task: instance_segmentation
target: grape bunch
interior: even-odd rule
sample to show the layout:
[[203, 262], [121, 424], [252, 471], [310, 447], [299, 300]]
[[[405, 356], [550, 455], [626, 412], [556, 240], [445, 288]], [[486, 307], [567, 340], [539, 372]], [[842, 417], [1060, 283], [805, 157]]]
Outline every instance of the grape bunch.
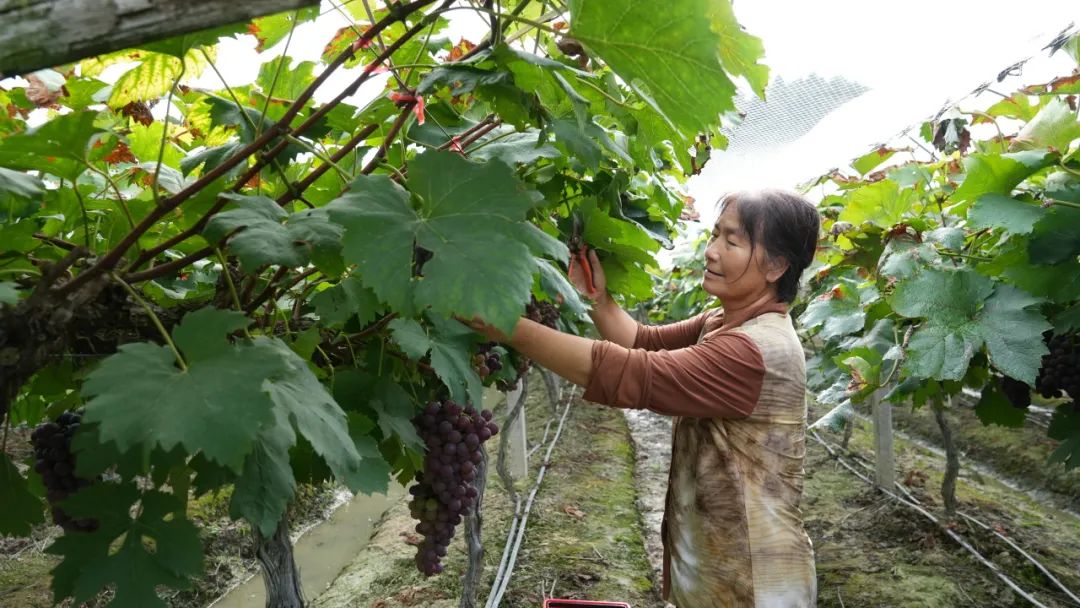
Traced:
[[1080, 349], [1078, 345], [1079, 337], [1075, 334], [1054, 335], [1049, 333], [1043, 336], [1050, 352], [1043, 357], [1041, 370], [1036, 381], [1036, 390], [1044, 397], [1049, 398], [1060, 397], [1063, 390], [1075, 402], [1080, 395]]
[[1025, 409], [1029, 407], [1031, 403], [1031, 390], [1030, 386], [1023, 382], [1007, 376], [1003, 376], [1000, 381], [1000, 387], [1002, 392], [1013, 407], [1021, 409]]
[[463, 516], [469, 515], [476, 504], [478, 492], [473, 483], [480, 472], [479, 466], [483, 461], [482, 444], [498, 432], [498, 425], [491, 421], [492, 415], [488, 409], [478, 413], [472, 406], [464, 407], [450, 400], [428, 404], [422, 413], [412, 421], [427, 447], [423, 471], [416, 474], [416, 483], [409, 490], [411, 495], [410, 512], [419, 522], [414, 529], [425, 538], [418, 546], [415, 561], [418, 570], [427, 577], [444, 571], [441, 561]]
[[473, 365], [481, 379], [485, 378], [489, 375], [499, 371], [503, 368], [502, 358], [499, 352], [494, 350], [496, 342], [487, 342], [479, 345], [477, 352], [473, 356]]
[[65, 412], [54, 422], [46, 422], [38, 426], [31, 434], [31, 440], [36, 458], [35, 469], [41, 476], [47, 491], [47, 498], [52, 506], [52, 516], [55, 523], [68, 531], [83, 531], [90, 532], [98, 529], [98, 521], [91, 519], [75, 519], [69, 516], [56, 505], [81, 488], [90, 485], [90, 480], [76, 477], [74, 471], [75, 464], [70, 442], [81, 423], [81, 412]]
[[554, 329], [558, 329], [558, 321], [560, 317], [560, 313], [558, 307], [554, 304], [550, 302], [537, 300], [534, 296], [526, 308], [526, 317], [533, 321]]

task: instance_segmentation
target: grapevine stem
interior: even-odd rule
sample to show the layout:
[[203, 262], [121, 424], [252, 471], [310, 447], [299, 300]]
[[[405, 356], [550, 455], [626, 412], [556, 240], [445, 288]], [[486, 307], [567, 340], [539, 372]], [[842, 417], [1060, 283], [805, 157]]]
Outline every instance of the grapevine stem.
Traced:
[[[78, 202], [83, 220], [83, 226], [84, 246], [88, 251], [92, 251], [90, 243], [90, 231], [89, 220], [84, 200], [78, 188], [78, 184], [74, 181], [72, 183], [72, 190]], [[63, 179], [59, 187], [63, 188]]]
[[1062, 162], [1058, 164], [1063, 170], [1075, 176], [1080, 177], [1080, 171], [1069, 167], [1066, 163]]
[[75, 244], [56, 237], [49, 236], [39, 232], [33, 234], [34, 238], [47, 242], [54, 246], [67, 251], [71, 251], [77, 247]]
[[[315, 168], [302, 180], [296, 185], [296, 190], [303, 192], [321, 176], [332, 167], [338, 167], [337, 163], [343, 159], [362, 142], [374, 132], [378, 125], [374, 123], [366, 126], [338, 149], [330, 158], [333, 163], [325, 163]], [[292, 200], [294, 196], [292, 192], [287, 192], [277, 199], [278, 205], [284, 205]]]
[[[215, 63], [203, 47], [201, 51], [205, 59], [219, 79], [236, 106], [241, 109], [239, 112], [250, 129], [257, 134], [261, 131], [262, 124], [260, 118], [260, 124], [256, 125], [247, 112], [243, 110], [243, 106], [231, 87], [217, 68]], [[287, 189], [291, 190], [293, 185], [275, 155], [271, 157], [269, 162], [279, 174]], [[284, 54], [281, 60], [282, 64], [287, 60]], [[261, 193], [261, 182], [258, 189]], [[267, 103], [269, 103], [269, 93]], [[295, 28], [295, 19], [293, 24]], [[292, 137], [287, 135], [286, 138]]]
[[117, 203], [120, 207], [128, 221], [129, 225], [132, 229], [135, 227], [134, 219], [115, 182], [108, 173], [97, 168], [85, 159], [82, 159], [84, 165], [93, 172], [103, 177], [112, 188], [117, 197]]
[[[373, 12], [370, 7], [368, 0], [361, 0], [370, 23], [376, 22]], [[396, 71], [391, 71], [392, 75], [402, 89], [407, 89], [407, 86], [398, 75]], [[386, 51], [386, 45], [381, 33], [377, 33], [376, 39], [382, 51]], [[346, 13], [339, 8], [337, 10], [351, 22]], [[354, 22], [350, 25], [359, 37], [360, 32], [356, 30]], [[387, 63], [388, 67], [393, 65], [388, 57]], [[331, 0], [331, 5], [335, 3]]]
[[171, 105], [174, 91], [184, 76], [186, 71], [186, 62], [182, 57], [179, 61], [181, 62], [179, 73], [169, 89], [163, 119], [163, 131], [161, 139], [151, 187], [152, 193], [156, 206], [160, 207], [161, 204], [159, 190], [159, 177], [164, 155], [169, 129], [169, 115], [171, 111]]
[[1074, 203], [1069, 201], [1065, 201], [1057, 199], [1045, 199], [1051, 201], [1054, 206], [1060, 206], [1072, 208], [1076, 209], [1080, 209], [1080, 204]]
[[214, 249], [210, 247], [206, 247], [184, 257], [165, 263], [154, 266], [142, 272], [131, 273], [125, 275], [125, 279], [129, 282], [134, 283], [154, 279], [174, 272], [194, 262], [208, 257], [214, 253]]
[[246, 314], [253, 314], [260, 304], [266, 300], [272, 292], [280, 280], [290, 269], [286, 266], [281, 266], [269, 280], [266, 286], [244, 310]]
[[348, 181], [352, 177], [350, 173], [339, 165], [330, 157], [306, 142], [292, 135], [286, 135], [285, 139], [290, 142], [300, 146], [304, 148], [323, 162], [329, 165], [336, 170], [344, 181]]
[[958, 253], [943, 251], [939, 251], [939, 253], [948, 257], [952, 257], [957, 258], [975, 260], [973, 261], [989, 262], [993, 261], [993, 258], [962, 253]]
[[237, 309], [243, 313], [244, 309], [241, 305], [237, 289], [236, 288], [230, 272], [226, 257], [223, 254], [220, 249], [215, 248], [215, 252], [222, 266], [222, 270], [234, 304]]
[[[269, 88], [266, 92], [266, 97], [260, 115], [259, 123], [255, 130], [256, 137], [261, 134], [262, 125], [265, 118], [280, 76], [281, 71], [288, 60], [288, 52], [299, 17], [300, 9], [297, 9], [293, 14], [292, 21], [282, 54]], [[224, 78], [218, 73], [219, 78], [224, 82]], [[259, 190], [261, 194], [261, 183]]]
[[380, 145], [372, 159], [368, 163], [361, 171], [362, 174], [367, 175], [373, 172], [379, 165], [382, 159], [409, 117], [415, 102], [409, 102], [403, 107], [401, 112], [384, 137], [384, 141]]
[[125, 289], [130, 296], [146, 311], [165, 342], [172, 351], [178, 365], [182, 371], [187, 371], [188, 367], [180, 352], [173, 341], [169, 333], [165, 328], [160, 319], [146, 301], [126, 282], [114, 272], [109, 272], [110, 276]]

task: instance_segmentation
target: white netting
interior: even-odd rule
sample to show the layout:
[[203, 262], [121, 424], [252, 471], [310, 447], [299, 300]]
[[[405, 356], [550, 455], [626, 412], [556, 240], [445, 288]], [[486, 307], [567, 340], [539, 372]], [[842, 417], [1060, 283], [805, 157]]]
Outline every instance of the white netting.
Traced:
[[1076, 63], [1064, 53], [1049, 54], [1048, 45], [1080, 19], [1080, 2], [1035, 1], [1010, 14], [983, 3], [962, 0], [937, 4], [915, 0], [887, 15], [869, 15], [863, 3], [829, 0], [809, 6], [777, 0], [758, 0], [753, 3], [736, 1], [736, 14], [749, 31], [763, 38], [772, 75], [764, 102], [750, 94], [739, 95], [736, 104], [746, 118], [725, 130], [731, 142], [726, 150], [715, 152], [702, 174], [691, 179], [688, 187], [706, 226], [715, 219], [715, 202], [724, 192], [746, 188], [777, 187], [792, 188], [831, 169], [845, 166], [877, 144], [908, 146], [920, 152], [906, 134], [918, 135], [918, 125], [948, 108], [981, 109], [1024, 85], [1045, 81], [1071, 71]]

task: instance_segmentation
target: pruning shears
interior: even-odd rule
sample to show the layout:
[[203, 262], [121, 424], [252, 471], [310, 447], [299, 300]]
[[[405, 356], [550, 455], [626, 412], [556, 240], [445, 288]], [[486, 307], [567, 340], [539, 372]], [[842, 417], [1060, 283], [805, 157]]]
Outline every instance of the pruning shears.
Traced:
[[571, 216], [571, 234], [568, 240], [568, 247], [570, 254], [570, 268], [576, 263], [581, 267], [588, 291], [588, 297], [595, 298], [597, 290], [593, 280], [593, 269], [589, 257], [589, 250], [583, 236], [584, 228], [584, 221], [579, 211], [574, 211]]

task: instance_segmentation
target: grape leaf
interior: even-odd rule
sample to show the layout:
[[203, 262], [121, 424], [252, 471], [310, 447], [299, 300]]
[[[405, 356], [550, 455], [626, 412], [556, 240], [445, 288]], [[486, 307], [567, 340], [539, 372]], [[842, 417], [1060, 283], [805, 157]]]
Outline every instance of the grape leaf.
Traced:
[[[864, 175], [872, 170], [893, 156], [894, 156], [897, 150], [882, 146], [876, 148], [856, 159], [851, 163], [851, 167], [857, 171], [860, 175]], [[890, 174], [889, 179], [894, 179]]]
[[1064, 464], [1067, 469], [1071, 469], [1080, 466], [1080, 412], [1076, 412], [1073, 408], [1066, 405], [1057, 407], [1051, 419], [1047, 433], [1050, 438], [1059, 440], [1061, 443], [1048, 459], [1049, 463], [1059, 462]]
[[[179, 167], [185, 177], [201, 165], [203, 166], [203, 173], [209, 172], [221, 164], [243, 148], [245, 144], [237, 140], [232, 140], [219, 146], [204, 148], [196, 152], [191, 153], [180, 160]], [[227, 179], [238, 176], [240, 172], [248, 169], [242, 162], [225, 174]]]
[[1074, 208], [1055, 206], [1035, 224], [1029, 239], [1028, 252], [1031, 262], [1037, 264], [1056, 264], [1075, 259], [1080, 253], [1080, 210]]
[[961, 379], [968, 363], [982, 343], [974, 318], [981, 304], [993, 292], [993, 284], [989, 279], [970, 271], [943, 271], [930, 269], [898, 283], [890, 302], [896, 312], [908, 318], [923, 317], [928, 319], [925, 325], [914, 332], [909, 343], [909, 355], [904, 367], [908, 372], [922, 378], [949, 379]]
[[244, 518], [265, 536], [272, 536], [282, 516], [295, 494], [296, 484], [290, 464], [289, 451], [296, 439], [287, 420], [280, 413], [275, 412], [276, 422], [259, 434], [254, 448], [245, 460], [243, 472], [236, 481], [229, 507], [230, 516], [234, 518]]
[[[164, 122], [154, 122], [149, 125], [134, 122], [130, 127], [130, 133], [127, 134], [126, 139], [130, 152], [147, 166], [150, 173], [160, 156], [162, 164], [175, 169], [182, 169], [184, 159], [183, 152], [171, 139], [167, 139], [164, 148], [162, 148], [162, 141], [165, 130]], [[175, 127], [171, 127], [170, 131], [175, 131]], [[182, 172], [183, 176], [189, 172]], [[241, 169], [247, 168], [241, 165]]]
[[862, 330], [865, 324], [866, 315], [857, 298], [849, 297], [835, 297], [830, 292], [823, 296], [815, 299], [808, 304], [799, 321], [803, 326], [809, 329], [821, 326], [820, 337], [827, 339], [843, 336]]
[[[478, 406], [482, 403], [482, 394], [483, 388], [479, 377], [471, 364], [470, 350], [477, 334], [457, 321], [430, 316], [431, 330], [430, 335], [432, 343], [431, 364], [437, 374], [450, 390], [451, 397], [460, 403], [468, 401]], [[525, 311], [521, 308], [519, 315]]]
[[[363, 176], [355, 181], [350, 192], [326, 206], [332, 220], [344, 225], [343, 251], [347, 261], [360, 265], [363, 283], [373, 289], [380, 298], [404, 313], [416, 307], [429, 307], [434, 313], [450, 316], [455, 314], [470, 318], [477, 316], [507, 332], [519, 318], [523, 302], [528, 298], [535, 266], [529, 248], [519, 240], [526, 212], [534, 205], [533, 196], [518, 182], [510, 168], [500, 162], [474, 163], [448, 152], [426, 152], [409, 163], [408, 187], [419, 200], [416, 209], [410, 203], [409, 194], [384, 176]], [[434, 253], [432, 258], [425, 263], [423, 280], [413, 280], [414, 243]], [[476, 286], [498, 284], [498, 291], [482, 290]]]
[[994, 365], [1007, 375], [1033, 385], [1045, 350], [1040, 334], [1051, 327], [1040, 313], [1031, 309], [1039, 300], [1009, 285], [1001, 284], [996, 285], [989, 279], [970, 270], [926, 270], [898, 284], [889, 302], [897, 313], [910, 318], [925, 317], [928, 322], [913, 333], [909, 346], [909, 356], [904, 368], [918, 377], [942, 380], [958, 380], [962, 378], [972, 356], [985, 344]]
[[40, 197], [44, 192], [44, 185], [38, 177], [0, 167], [0, 202], [4, 202], [8, 198], [15, 198], [32, 199]]
[[838, 221], [847, 222], [857, 226], [866, 221], [885, 228], [900, 222], [916, 201], [915, 191], [910, 189], [901, 189], [898, 183], [890, 179], [886, 179], [862, 187], [850, 193], [847, 204], [838, 217]]
[[[109, 107], [122, 108], [130, 103], [141, 101], [148, 101], [162, 97], [176, 84], [179, 77], [196, 78], [209, 64], [201, 51], [195, 50], [188, 53], [183, 60], [168, 54], [145, 51], [141, 53], [140, 63], [123, 74], [114, 84], [108, 101]], [[213, 57], [214, 49], [207, 49], [208, 53]]]
[[430, 351], [431, 342], [423, 328], [419, 323], [411, 319], [395, 319], [388, 324], [395, 341], [409, 357], [415, 360], [421, 359]]
[[302, 266], [313, 260], [320, 269], [329, 274], [336, 274], [345, 269], [339, 254], [342, 227], [330, 221], [324, 209], [306, 209], [289, 215], [272, 199], [262, 196], [222, 195], [237, 201], [238, 207], [216, 214], [208, 223], [202, 234], [212, 243], [218, 243], [229, 235], [227, 249], [238, 257], [245, 271], [251, 271], [263, 265]]
[[568, 246], [533, 224], [529, 223], [520, 224], [517, 236], [521, 242], [525, 243], [536, 256], [547, 256], [563, 263], [569, 263], [569, 251]]
[[519, 132], [504, 134], [497, 139], [489, 138], [478, 140], [476, 150], [470, 150], [469, 156], [474, 159], [483, 160], [497, 159], [509, 165], [532, 163], [542, 158], [553, 159], [561, 156], [558, 150], [549, 143], [539, 143], [539, 132]]
[[297, 25], [316, 19], [320, 14], [319, 7], [315, 5], [292, 10], [254, 19], [248, 28], [248, 32], [254, 35], [258, 42], [256, 50], [261, 53], [273, 47], [286, 38], [293, 29]]
[[12, 135], [0, 141], [0, 166], [20, 170], [36, 170], [73, 181], [84, 169], [83, 161], [91, 138], [102, 130], [94, 125], [98, 112], [84, 111], [70, 113], [56, 117], [30, 132]]
[[932, 245], [917, 242], [912, 239], [900, 238], [893, 238], [886, 244], [883, 252], [879, 259], [878, 272], [882, 277], [904, 279], [913, 275], [920, 269], [928, 265], [932, 265], [940, 259], [940, 255]]
[[991, 193], [1009, 194], [1013, 188], [1037, 171], [1053, 163], [1053, 157], [1044, 150], [1032, 150], [1005, 154], [975, 153], [964, 158], [965, 176], [959, 188], [951, 195], [950, 202], [975, 201], [984, 194]]
[[354, 431], [351, 425], [355, 415], [350, 415], [350, 433], [353, 434], [356, 448], [361, 457], [363, 476], [359, 491], [365, 494], [382, 493], [386, 492], [391, 474], [390, 466], [380, 452], [378, 446], [373, 437], [366, 435], [361, 435]]
[[1014, 407], [998, 388], [996, 382], [990, 381], [983, 387], [980, 399], [975, 408], [976, 415], [984, 425], [995, 424], [1001, 426], [1015, 428], [1023, 427], [1026, 414], [1026, 409]]
[[[275, 339], [263, 342], [260, 346], [275, 351], [280, 359], [282, 367], [280, 372], [264, 381], [264, 387], [278, 410], [286, 414], [288, 419], [326, 462], [336, 479], [354, 491], [361, 485], [360, 457], [349, 434], [345, 413], [330, 394], [312, 373], [306, 362], [283, 342]], [[295, 443], [294, 438], [289, 447]]]
[[300, 61], [294, 65], [291, 57], [283, 55], [261, 65], [256, 83], [265, 95], [272, 96], [275, 100], [297, 100], [314, 79], [314, 72], [316, 64], [310, 61]]
[[968, 213], [969, 226], [976, 229], [987, 228], [1001, 228], [1012, 234], [1027, 234], [1031, 232], [1035, 224], [1046, 212], [1040, 207], [999, 193], [989, 193], [979, 197]]
[[189, 33], [168, 38], [150, 43], [144, 44], [140, 48], [181, 58], [185, 57], [191, 50], [197, 47], [214, 47], [222, 37], [226, 37], [245, 32], [245, 27], [243, 23], [237, 23]]
[[227, 341], [222, 338], [250, 325], [251, 321], [240, 311], [205, 308], [190, 312], [173, 330], [173, 337], [185, 358], [197, 360], [212, 357], [227, 347]]
[[9, 282], [0, 282], [0, 305], [14, 305], [18, 303], [19, 299], [17, 288], [17, 284]]
[[726, 71], [730, 74], [744, 77], [759, 98], [765, 99], [765, 88], [768, 83], [769, 70], [767, 66], [758, 63], [766, 53], [761, 38], [746, 33], [735, 17], [731, 0], [715, 0], [710, 4], [712, 29], [719, 35], [720, 41], [719, 53], [721, 61]]
[[1049, 352], [1041, 339], [1043, 332], [1052, 328], [1036, 306], [1043, 301], [1006, 283], [995, 286], [994, 294], [988, 298], [978, 316], [979, 329], [987, 346], [992, 364], [1005, 374], [1033, 386], [1041, 364], [1041, 358]]
[[599, 56], [622, 78], [636, 88], [643, 84], [661, 110], [679, 130], [688, 135], [710, 131], [719, 123], [719, 115], [734, 109], [735, 86], [724, 72], [719, 51], [724, 43], [719, 34], [712, 29], [708, 15], [713, 14], [709, 0], [678, 0], [664, 4], [663, 19], [657, 19], [655, 5], [631, 0], [572, 0], [570, 4], [571, 20], [571, 36], [579, 41], [592, 53]]
[[229, 344], [221, 333], [214, 342], [207, 343], [204, 338], [221, 327], [226, 311], [205, 310], [187, 314], [174, 332], [174, 342], [186, 355], [187, 370], [179, 369], [170, 348], [146, 343], [126, 344], [89, 374], [82, 393], [90, 398], [86, 406], [86, 422], [99, 424], [101, 441], [114, 441], [123, 453], [137, 446], [159, 446], [168, 451], [181, 444], [190, 455], [202, 452], [208, 459], [239, 471], [259, 429], [271, 421], [273, 404], [263, 386], [264, 379], [274, 377], [282, 368], [280, 359], [274, 351], [263, 346], [268, 340], [262, 337], [249, 344]]
[[[172, 495], [151, 491], [140, 494], [133, 484], [98, 483], [76, 493], [63, 504], [64, 510], [74, 517], [92, 517], [100, 520], [100, 528], [94, 532], [62, 535], [45, 551], [64, 559], [53, 571], [53, 590], [57, 598], [73, 597], [75, 606], [89, 600], [110, 585], [116, 593], [108, 605], [120, 608], [166, 607], [166, 603], [157, 594], [158, 585], [182, 590], [190, 587], [190, 580], [202, 573], [203, 553], [198, 530], [192, 522], [176, 513], [182, 512], [183, 502]], [[132, 507], [137, 501], [140, 505], [131, 517]]]
[[351, 316], [356, 315], [358, 323], [363, 325], [372, 321], [381, 307], [378, 298], [371, 289], [363, 286], [359, 278], [353, 274], [343, 279], [338, 284], [314, 295], [311, 300], [321, 321], [327, 325], [336, 325], [345, 323]]
[[0, 456], [0, 504], [4, 504], [4, 512], [0, 520], [0, 535], [26, 536], [30, 534], [33, 525], [42, 523], [44, 519], [42, 504], [40, 500], [30, 493], [27, 481], [19, 472], [7, 454], [3, 452]]
[[1069, 108], [1068, 104], [1061, 98], [1053, 97], [1020, 131], [1010, 144], [1010, 149], [1017, 150], [1048, 149], [1059, 152], [1063, 154], [1068, 151], [1071, 142], [1080, 137], [1080, 121], [1077, 120], [1075, 111]]
[[540, 272], [540, 285], [544, 292], [553, 298], [561, 298], [563, 304], [569, 309], [571, 313], [579, 317], [584, 317], [590, 309], [581, 299], [578, 293], [561, 270], [549, 261], [541, 258], [536, 258], [536, 262]]
[[384, 438], [397, 437], [405, 447], [415, 450], [423, 450], [423, 442], [418, 435], [411, 421], [416, 412], [416, 406], [412, 399], [402, 386], [386, 379], [378, 378], [374, 382], [369, 403], [370, 407], [376, 412], [376, 421], [382, 433]]
[[509, 73], [482, 69], [473, 66], [452, 64], [447, 66], [437, 68], [429, 72], [417, 87], [417, 92], [423, 94], [429, 93], [434, 89], [441, 86], [448, 86], [450, 94], [455, 96], [470, 93], [480, 88], [509, 83]]

